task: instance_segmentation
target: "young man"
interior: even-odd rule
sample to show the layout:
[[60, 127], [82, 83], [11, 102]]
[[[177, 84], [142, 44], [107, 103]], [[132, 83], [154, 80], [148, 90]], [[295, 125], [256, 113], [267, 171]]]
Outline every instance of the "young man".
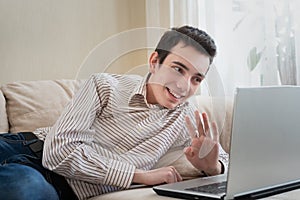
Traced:
[[[213, 40], [204, 31], [188, 26], [178, 28], [174, 28], [163, 35], [156, 49], [151, 55], [149, 61], [149, 74], [144, 77], [133, 75], [93, 74], [75, 95], [53, 127], [38, 130], [28, 138], [29, 133], [20, 133], [16, 135], [7, 134], [2, 136], [0, 141], [1, 151], [9, 152], [5, 158], [0, 157], [2, 163], [7, 162], [0, 167], [0, 191], [2, 195], [14, 191], [21, 190], [25, 193], [39, 193], [43, 190], [44, 199], [67, 199], [74, 198], [72, 192], [80, 199], [84, 199], [106, 193], [127, 188], [133, 183], [152, 185], [182, 181], [181, 175], [171, 166], [156, 169], [152, 169], [155, 164], [168, 150], [178, 147], [185, 147], [185, 153], [187, 158], [194, 166], [205, 174], [212, 175], [223, 173], [227, 163], [227, 154], [223, 151], [218, 142], [218, 130], [214, 122], [211, 131], [206, 113], [202, 114], [203, 123], [201, 122], [200, 115], [193, 106], [187, 101], [196, 91], [207, 73], [216, 53], [216, 47]], [[5, 148], [11, 148], [16, 139], [35, 144], [35, 141], [44, 141], [43, 150], [42, 166], [37, 162], [33, 161], [37, 152], [36, 148], [27, 148], [20, 144], [18, 152], [11, 152]], [[3, 181], [4, 175], [14, 181], [14, 173], [18, 168], [22, 168], [22, 172], [33, 171], [31, 176], [26, 178], [36, 179], [36, 182], [28, 182], [25, 190], [23, 185]], [[27, 155], [26, 162], [18, 162], [18, 159], [11, 159], [17, 154]], [[1, 187], [6, 184], [10, 185], [5, 192]], [[35, 183], [39, 183], [39, 191], [35, 187]], [[33, 141], [31, 137], [36, 137], [40, 138]], [[23, 180], [19, 176], [17, 180]]]

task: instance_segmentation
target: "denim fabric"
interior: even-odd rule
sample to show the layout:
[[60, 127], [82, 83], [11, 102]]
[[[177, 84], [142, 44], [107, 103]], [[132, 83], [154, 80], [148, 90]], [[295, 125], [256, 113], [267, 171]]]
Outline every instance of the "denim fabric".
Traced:
[[41, 159], [37, 158], [28, 146], [30, 144], [35, 141], [25, 141], [22, 135], [14, 134], [6, 133], [8, 134], [0, 134], [0, 197], [9, 200], [28, 200], [26, 199], [35, 200], [58, 200], [59, 197], [54, 187], [50, 184], [47, 181], [44, 177], [47, 172], [47, 170], [42, 167], [41, 163]]

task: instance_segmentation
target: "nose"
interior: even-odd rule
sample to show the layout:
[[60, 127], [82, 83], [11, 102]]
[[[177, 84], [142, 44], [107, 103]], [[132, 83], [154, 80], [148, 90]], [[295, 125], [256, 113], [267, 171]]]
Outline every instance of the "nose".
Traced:
[[188, 78], [184, 76], [183, 76], [179, 78], [176, 84], [177, 87], [184, 95], [187, 94], [190, 89], [190, 78]]

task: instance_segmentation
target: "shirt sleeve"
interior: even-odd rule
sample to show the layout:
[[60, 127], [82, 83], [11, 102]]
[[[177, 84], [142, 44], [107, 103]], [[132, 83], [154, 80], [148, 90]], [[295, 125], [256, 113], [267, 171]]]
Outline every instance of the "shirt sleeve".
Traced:
[[[100, 86], [103, 84], [98, 82], [101, 80], [95, 78], [93, 74], [86, 82], [81, 89], [77, 92], [60, 117], [50, 131], [45, 140], [43, 156], [43, 166], [59, 174], [69, 178], [86, 181], [97, 184], [112, 185], [122, 188], [128, 188], [132, 181], [135, 169], [135, 167], [127, 162], [120, 160], [115, 160], [103, 155], [94, 149], [91, 144], [96, 133], [94, 129], [91, 128], [96, 117], [101, 111], [101, 105], [102, 97], [100, 97]], [[104, 150], [100, 152], [106, 152]]]
[[41, 127], [43, 128], [38, 128], [32, 132], [41, 140], [44, 141], [47, 135], [50, 131], [52, 127]]

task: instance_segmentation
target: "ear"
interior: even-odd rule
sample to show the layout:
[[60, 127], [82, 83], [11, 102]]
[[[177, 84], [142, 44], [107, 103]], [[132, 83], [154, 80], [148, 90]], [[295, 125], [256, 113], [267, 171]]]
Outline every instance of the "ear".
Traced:
[[154, 73], [155, 71], [155, 67], [158, 66], [159, 62], [159, 59], [158, 54], [155, 50], [150, 56], [149, 61], [149, 69], [150, 73]]

